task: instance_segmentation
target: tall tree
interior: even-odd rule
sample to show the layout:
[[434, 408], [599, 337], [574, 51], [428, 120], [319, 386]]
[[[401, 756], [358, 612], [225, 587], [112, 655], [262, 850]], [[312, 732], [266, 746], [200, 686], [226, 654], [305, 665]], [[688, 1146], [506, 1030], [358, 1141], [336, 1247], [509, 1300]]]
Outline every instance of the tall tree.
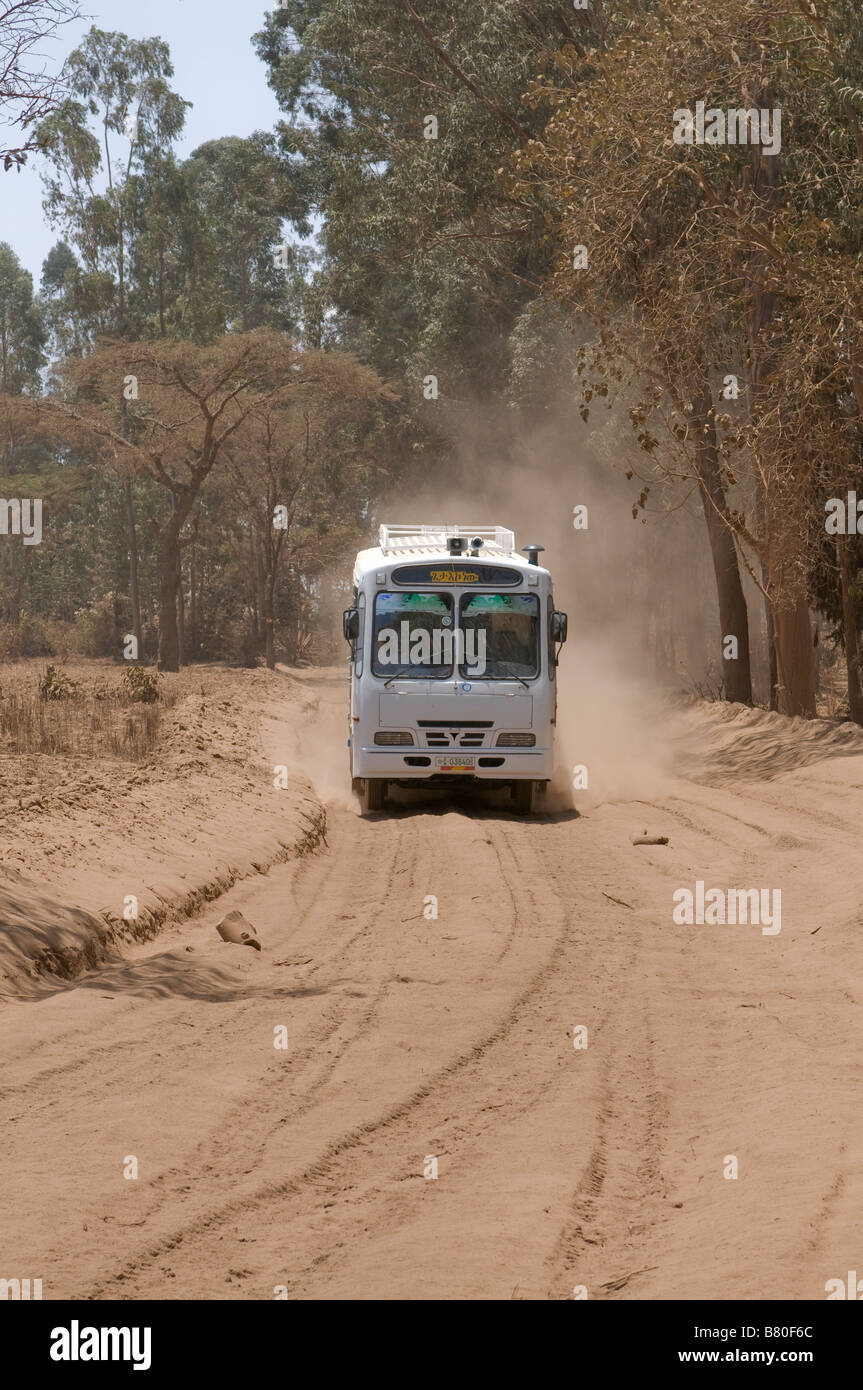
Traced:
[[32, 277], [21, 265], [15, 253], [7, 243], [0, 242], [0, 390], [7, 394], [19, 394], [25, 391], [38, 392], [40, 388], [39, 372], [46, 360], [44, 350], [48, 338], [40, 305], [34, 300]]
[[[341, 318], [341, 331], [385, 374], [409, 379], [418, 395], [423, 376], [435, 373], [462, 396], [503, 390], [509, 369], [509, 334], [520, 311], [535, 291], [521, 279], [546, 260], [540, 239], [523, 235], [530, 208], [519, 207], [499, 185], [496, 171], [514, 147], [542, 131], [543, 117], [521, 101], [552, 45], [591, 33], [591, 17], [558, 0], [540, 6], [467, 0], [455, 7], [443, 0], [416, 7], [390, 0], [361, 0], [347, 7], [338, 0], [286, 0], [270, 13], [256, 43], [286, 118], [279, 132], [285, 160], [304, 169], [323, 223], [322, 237], [326, 258], [320, 277]], [[505, 234], [497, 214], [503, 207], [520, 225]]]
[[[71, 95], [38, 128], [55, 172], [47, 177], [45, 208], [50, 220], [66, 229], [82, 258], [89, 287], [105, 288], [108, 272], [113, 280], [110, 331], [124, 337], [134, 330], [129, 317], [128, 264], [136, 233], [134, 217], [136, 171], [159, 158], [181, 133], [188, 104], [168, 86], [173, 73], [167, 44], [159, 38], [139, 40], [93, 27], [67, 60], [63, 74]], [[137, 532], [131, 476], [123, 480], [126, 517], [133, 630], [140, 646], [141, 632]], [[126, 414], [125, 397], [117, 396], [124, 422]], [[105, 329], [103, 320], [93, 327]]]
[[283, 223], [289, 219], [303, 236], [310, 232], [307, 196], [300, 173], [279, 159], [275, 137], [261, 131], [245, 139], [226, 137], [199, 146], [184, 167], [188, 192], [207, 232], [210, 263], [207, 286], [220, 329], [236, 329], [243, 332], [266, 326], [296, 329], [296, 308], [289, 299], [288, 250], [283, 242]]
[[128, 330], [128, 263], [136, 229], [132, 215], [135, 174], [172, 145], [182, 131], [187, 103], [168, 85], [173, 73], [168, 46], [161, 38], [137, 40], [93, 27], [67, 60], [63, 74], [71, 96], [39, 126], [39, 134], [54, 170], [46, 178], [45, 211], [51, 222], [64, 228], [77, 248], [88, 273], [109, 269], [115, 283], [112, 330], [121, 335]]
[[[6, 397], [1, 446], [5, 495], [11, 495], [14, 485], [12, 474], [23, 470], [22, 446], [31, 446], [32, 439], [25, 426], [22, 412], [10, 398], [26, 393], [38, 394], [40, 387], [39, 371], [45, 360], [44, 351], [46, 334], [42, 316], [33, 296], [32, 277], [23, 268], [10, 246], [0, 242], [0, 400]], [[18, 546], [9, 538], [2, 550], [2, 572], [5, 576], [7, 593], [5, 604], [6, 617], [14, 626], [19, 621], [21, 600], [29, 556], [27, 547], [21, 555]]]

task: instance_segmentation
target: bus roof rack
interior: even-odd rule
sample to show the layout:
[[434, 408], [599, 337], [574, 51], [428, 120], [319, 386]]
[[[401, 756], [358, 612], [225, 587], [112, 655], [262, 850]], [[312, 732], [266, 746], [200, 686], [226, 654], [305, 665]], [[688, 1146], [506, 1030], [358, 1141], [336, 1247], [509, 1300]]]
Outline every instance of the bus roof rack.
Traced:
[[486, 527], [455, 524], [381, 524], [379, 531], [381, 551], [385, 554], [401, 551], [418, 552], [446, 550], [449, 536], [463, 537], [468, 541], [480, 537], [484, 550], [494, 553], [512, 555], [515, 550], [515, 535], [513, 531], [499, 526]]

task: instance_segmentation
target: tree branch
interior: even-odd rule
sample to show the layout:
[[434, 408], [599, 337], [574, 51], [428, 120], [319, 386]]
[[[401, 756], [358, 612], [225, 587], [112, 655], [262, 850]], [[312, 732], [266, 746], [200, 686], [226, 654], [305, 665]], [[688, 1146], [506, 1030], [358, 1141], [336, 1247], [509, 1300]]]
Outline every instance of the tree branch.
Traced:
[[518, 134], [521, 138], [529, 140], [533, 138], [532, 133], [495, 103], [485, 96], [481, 90], [450, 57], [421, 17], [412, 6], [409, 0], [400, 0], [403, 7], [433, 50], [445, 65], [492, 114]]

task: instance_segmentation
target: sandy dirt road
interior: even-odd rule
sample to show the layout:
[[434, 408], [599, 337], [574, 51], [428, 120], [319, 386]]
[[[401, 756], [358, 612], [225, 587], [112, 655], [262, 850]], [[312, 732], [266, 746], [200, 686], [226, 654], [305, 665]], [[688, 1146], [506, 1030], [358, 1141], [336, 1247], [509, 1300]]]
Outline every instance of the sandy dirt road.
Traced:
[[[48, 995], [2, 1008], [0, 1274], [43, 1279], [45, 1298], [271, 1299], [280, 1285], [295, 1299], [568, 1299], [579, 1286], [595, 1299], [824, 1297], [825, 1281], [860, 1265], [863, 1197], [863, 1061], [860, 1048], [863, 755], [857, 743], [757, 712], [701, 707], [676, 713], [684, 776], [665, 781], [655, 797], [641, 795], [524, 821], [484, 801], [407, 800], [383, 816], [362, 820], [333, 773], [322, 781], [328, 833], [315, 852], [244, 881], [192, 918]], [[671, 893], [696, 882], [782, 889], [782, 931], [773, 937], [752, 926], [674, 925]], [[321, 678], [290, 723], [274, 703], [263, 734], [271, 756], [315, 768], [318, 750], [343, 744], [344, 684]], [[263, 952], [218, 942], [212, 925], [234, 907], [257, 925]], [[669, 837], [668, 846], [632, 846], [642, 830]], [[588, 1029], [586, 1050], [572, 1045], [577, 1025]], [[288, 1028], [288, 1049], [273, 1047], [278, 1027]], [[423, 1177], [430, 1156], [437, 1158], [437, 1179]], [[733, 1154], [740, 1176], [722, 1176]], [[139, 1177], [123, 1178], [133, 1156]]]

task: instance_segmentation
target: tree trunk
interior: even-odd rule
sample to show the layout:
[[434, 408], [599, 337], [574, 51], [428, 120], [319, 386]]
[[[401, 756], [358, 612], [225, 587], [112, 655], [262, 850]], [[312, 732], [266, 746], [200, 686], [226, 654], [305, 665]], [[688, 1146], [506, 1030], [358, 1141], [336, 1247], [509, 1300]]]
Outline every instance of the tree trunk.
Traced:
[[198, 577], [197, 554], [197, 543], [193, 540], [190, 551], [190, 598], [188, 636], [188, 653], [190, 658], [197, 658], [199, 641], [198, 634]]
[[[709, 387], [705, 373], [695, 402], [696, 466], [715, 574], [723, 649], [721, 666], [726, 700], [752, 704], [748, 613], [740, 575], [736, 546], [732, 532], [723, 519], [726, 509], [726, 501], [721, 476]], [[725, 639], [730, 636], [736, 637], [737, 657], [729, 659], [724, 656]]]
[[854, 591], [855, 574], [852, 559], [851, 544], [847, 535], [837, 535], [836, 539], [841, 587], [844, 647], [846, 663], [850, 719], [863, 726], [863, 689], [861, 681], [859, 635], [860, 621], [859, 607]]
[[174, 525], [169, 524], [158, 542], [158, 670], [163, 671], [179, 671], [179, 635], [176, 629], [176, 558], [179, 552], [179, 545]]
[[816, 715], [812, 677], [813, 655], [813, 635], [806, 598], [801, 595], [794, 604], [774, 609], [774, 637], [778, 674], [778, 705], [781, 714], [809, 717]]
[[17, 568], [17, 549], [12, 537], [9, 537], [7, 546], [9, 577], [8, 597], [6, 607], [6, 615], [8, 622], [16, 629], [20, 621], [20, 607], [19, 598], [21, 590]]
[[248, 264], [244, 259], [241, 269], [241, 317], [242, 331], [245, 333], [249, 331], [249, 287]]
[[177, 600], [179, 553], [179, 529], [173, 517], [159, 537], [159, 580], [158, 585], [159, 607], [159, 638], [158, 667], [161, 671], [174, 672], [179, 671], [179, 636], [177, 618]]
[[28, 550], [23, 550], [20, 573], [17, 568], [16, 549], [14, 544], [9, 544], [10, 560], [11, 582], [9, 587], [7, 609], [8, 620], [10, 624], [16, 631], [16, 648], [20, 638], [21, 607], [25, 587], [27, 566]]
[[266, 589], [266, 574], [263, 547], [253, 529], [250, 534], [253, 557], [254, 581], [252, 600], [254, 631], [254, 638], [256, 646], [256, 651], [260, 651], [265, 639]]
[[[749, 363], [749, 412], [751, 421], [756, 422], [763, 382], [768, 376], [775, 359], [774, 344], [762, 336], [774, 319], [775, 295], [765, 288], [767, 273], [767, 257], [762, 248], [753, 248], [748, 261], [748, 294], [746, 310], [746, 322]], [[748, 174], [754, 191], [761, 201], [764, 219], [772, 223], [779, 200], [781, 172], [778, 156], [765, 156], [760, 144], [753, 148]], [[775, 710], [779, 709], [779, 683], [776, 626], [772, 603], [764, 598], [768, 649], [769, 708]], [[769, 547], [769, 529], [770, 521], [762, 481], [759, 485], [759, 515], [762, 522], [762, 536]], [[772, 92], [763, 90], [753, 96], [752, 106], [772, 109]], [[771, 590], [770, 564], [762, 557], [761, 566], [761, 582], [766, 595]]]
[[[17, 548], [10, 536], [7, 543], [9, 583], [3, 615], [10, 624], [17, 628], [20, 622], [20, 603], [21, 587], [17, 572]], [[13, 452], [14, 446], [11, 431], [7, 436], [4, 451], [4, 474], [6, 478], [11, 477]], [[5, 348], [4, 351], [4, 362], [3, 385], [5, 391]]]
[[[778, 675], [775, 628], [772, 605], [765, 597], [764, 604], [766, 627], [768, 667], [769, 693], [768, 704], [771, 711], [778, 711], [779, 706], [778, 689], [779, 680]], [[766, 590], [769, 583], [769, 576], [766, 565], [762, 565], [762, 584]]]
[[180, 564], [181, 560], [180, 535], [194, 501], [194, 494], [186, 493], [180, 498], [173, 496], [171, 516], [159, 536], [159, 572], [158, 587], [159, 609], [159, 641], [158, 668], [164, 672], [178, 672], [181, 657], [180, 632], [178, 621], [178, 604], [180, 585]]
[[129, 577], [132, 624], [132, 631], [137, 640], [139, 659], [142, 655], [142, 632], [138, 564], [138, 553], [134, 501], [131, 478], [125, 478], [124, 483], [124, 494], [127, 530], [127, 542], [129, 557]]
[[158, 306], [160, 330], [160, 336], [164, 338], [166, 333], [165, 324], [165, 266], [164, 247], [160, 245], [159, 254], [158, 297]]
[[200, 657], [203, 636], [202, 631], [203, 616], [206, 605], [206, 590], [207, 568], [206, 555], [202, 552], [197, 565], [197, 592], [195, 612], [195, 647], [196, 655]]
[[118, 325], [121, 334], [125, 326], [125, 256], [124, 239], [125, 233], [124, 220], [121, 215], [119, 219], [118, 232]]
[[273, 572], [266, 574], [263, 591], [263, 609], [265, 652], [266, 667], [272, 671], [275, 667], [274, 614], [274, 597], [276, 577]]
[[177, 598], [178, 659], [180, 666], [187, 664], [185, 627], [185, 605], [182, 568], [182, 554], [181, 549], [178, 553], [177, 580], [176, 588]]
[[[771, 707], [792, 715], [815, 715], [812, 675], [813, 663], [812, 633], [806, 598], [784, 588], [788, 567], [781, 564], [784, 550], [795, 541], [785, 533], [783, 500], [762, 496], [765, 530], [766, 558], [762, 563], [762, 584], [773, 600], [767, 611], [770, 663]], [[775, 366], [776, 348], [772, 333], [777, 300], [769, 285], [769, 258], [764, 250], [757, 246], [750, 254], [747, 269], [748, 289], [746, 319], [749, 360], [749, 407], [751, 420], [757, 424], [764, 387]], [[766, 155], [760, 143], [752, 149], [750, 170], [751, 186], [760, 203], [763, 222], [771, 231], [781, 202], [781, 167], [779, 155]], [[758, 109], [773, 109], [773, 91], [767, 86], [752, 94], [748, 104]], [[778, 551], [781, 565], [775, 565], [774, 554]], [[777, 485], [787, 480], [776, 478]]]

